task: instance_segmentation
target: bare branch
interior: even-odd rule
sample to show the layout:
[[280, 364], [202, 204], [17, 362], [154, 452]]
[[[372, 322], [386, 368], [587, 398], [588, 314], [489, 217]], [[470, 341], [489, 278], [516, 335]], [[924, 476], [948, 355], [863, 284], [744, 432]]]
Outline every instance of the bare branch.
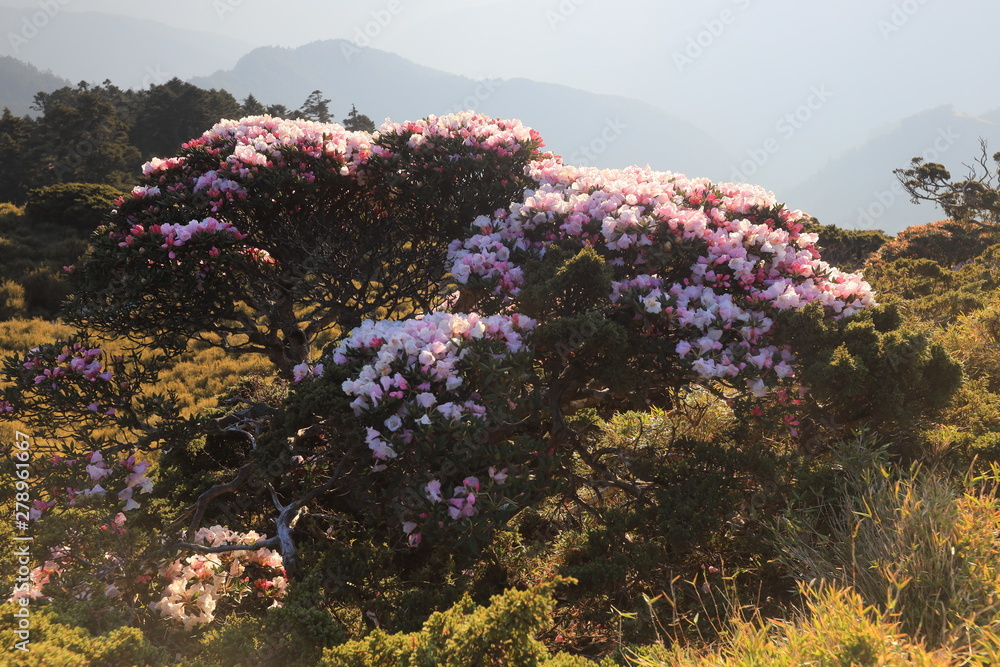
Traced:
[[164, 547], [159, 551], [186, 550], [190, 550], [198, 553], [209, 554], [225, 553], [237, 551], [255, 551], [264, 548], [273, 549], [278, 546], [278, 538], [272, 537], [255, 543], [250, 545], [222, 545], [213, 547], [185, 542], [177, 542]]
[[187, 540], [193, 539], [193, 535], [197, 531], [209, 503], [217, 497], [234, 491], [241, 487], [248, 479], [253, 469], [253, 461], [242, 466], [233, 480], [225, 484], [217, 485], [207, 490], [200, 495], [196, 503], [187, 508], [171, 525], [179, 523], [192, 514], [194, 514], [187, 532]]

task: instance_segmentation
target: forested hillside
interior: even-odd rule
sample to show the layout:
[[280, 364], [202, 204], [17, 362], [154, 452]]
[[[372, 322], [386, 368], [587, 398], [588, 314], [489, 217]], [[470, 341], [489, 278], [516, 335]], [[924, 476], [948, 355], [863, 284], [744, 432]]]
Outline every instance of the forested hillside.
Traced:
[[[182, 143], [196, 137], [220, 119], [263, 113], [325, 121], [332, 119], [329, 99], [316, 90], [298, 109], [289, 109], [282, 105], [264, 105], [250, 93], [241, 102], [225, 90], [203, 89], [176, 79], [141, 90], [123, 90], [108, 81], [96, 86], [83, 82], [74, 87], [66, 86], [50, 92], [35, 93], [32, 109], [37, 115], [18, 115], [5, 108], [0, 121], [0, 200], [23, 205], [30, 189], [62, 183], [78, 182], [104, 184], [126, 190], [131, 188], [142, 164], [154, 157], [175, 154]], [[367, 117], [348, 107], [349, 101], [338, 100], [335, 108], [348, 124], [359, 123], [358, 129], [375, 129]]]
[[979, 154], [978, 171], [963, 180], [920, 160], [897, 174], [901, 189], [940, 205], [943, 219], [896, 235], [828, 227], [754, 184], [720, 183], [641, 168], [602, 170], [570, 164], [546, 151], [543, 136], [519, 122], [465, 112], [373, 127], [368, 117], [315, 91], [294, 111], [173, 80], [140, 92], [87, 84], [36, 95], [37, 118], [5, 113], [0, 123], [0, 318], [0, 446], [4, 446], [5, 543], [31, 536], [23, 561], [12, 549], [2, 553], [7, 617], [28, 620], [0, 628], [10, 664], [356, 665], [991, 664], [1000, 652], [1000, 471], [1000, 155]]

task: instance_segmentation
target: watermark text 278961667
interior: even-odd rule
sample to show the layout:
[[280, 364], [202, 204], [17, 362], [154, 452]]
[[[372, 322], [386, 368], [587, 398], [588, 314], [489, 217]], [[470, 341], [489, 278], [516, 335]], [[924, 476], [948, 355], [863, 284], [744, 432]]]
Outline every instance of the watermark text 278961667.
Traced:
[[[18, 567], [15, 591], [25, 590], [29, 587], [30, 559], [28, 551], [28, 544], [33, 538], [26, 534], [29, 527], [31, 502], [30, 477], [31, 437], [17, 430], [13, 454], [15, 465], [14, 473], [15, 501], [14, 524], [17, 534], [13, 537], [16, 560]], [[17, 607], [13, 615], [16, 624], [15, 633], [18, 640], [11, 649], [27, 652], [30, 639], [30, 612], [28, 607], [30, 597], [15, 595]]]

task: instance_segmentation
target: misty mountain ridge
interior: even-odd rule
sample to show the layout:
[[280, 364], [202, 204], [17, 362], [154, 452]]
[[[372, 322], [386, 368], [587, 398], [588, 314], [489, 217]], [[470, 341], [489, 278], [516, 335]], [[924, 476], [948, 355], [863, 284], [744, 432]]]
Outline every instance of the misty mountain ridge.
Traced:
[[[143, 88], [168, 81], [174, 77], [185, 78], [217, 68], [230, 66], [253, 45], [240, 39], [228, 39], [207, 33], [170, 27], [158, 22], [96, 12], [76, 12], [61, 8], [42, 20], [43, 12], [34, 12], [35, 23], [29, 20], [23, 9], [0, 8], [0, 25], [10, 26], [10, 32], [0, 42], [0, 56], [11, 56], [52, 72], [74, 83], [81, 81], [96, 83], [109, 79], [122, 88]], [[207, 6], [205, 11], [215, 16]]]
[[970, 164], [981, 154], [980, 137], [987, 140], [990, 154], [1000, 149], [1000, 124], [983, 118], [958, 113], [950, 106], [941, 106], [901, 120], [896, 126], [831, 160], [821, 169], [783, 192], [789, 203], [818, 217], [821, 222], [849, 229], [877, 228], [893, 234], [912, 224], [921, 224], [942, 218], [943, 214], [937, 207], [925, 202], [918, 205], [912, 203], [893, 173], [894, 169], [907, 169], [913, 157], [923, 157], [925, 161], [942, 163], [956, 179], [965, 175]]
[[71, 84], [68, 80], [58, 77], [50, 71], [42, 71], [30, 64], [9, 56], [0, 56], [0, 108], [7, 107], [15, 115], [22, 116], [31, 112], [30, 108], [35, 94], [39, 92], [49, 92]]
[[[241, 99], [251, 93], [262, 102], [297, 109], [314, 89], [326, 93], [334, 120], [344, 119], [353, 104], [378, 123], [385, 117], [402, 120], [469, 109], [498, 117], [518, 118], [541, 133], [549, 148], [568, 163], [618, 168], [634, 164], [721, 181], [746, 180], [776, 191], [778, 199], [818, 217], [822, 222], [850, 228], [872, 226], [893, 233], [906, 226], [928, 222], [942, 216], [934, 207], [911, 205], [896, 182], [891, 170], [908, 166], [910, 158], [942, 142], [941, 160], [957, 175], [979, 154], [978, 137], [988, 138], [992, 152], [1000, 149], [1000, 108], [972, 118], [945, 106], [921, 112], [839, 144], [842, 152], [829, 154], [830, 134], [850, 135], [848, 118], [830, 118], [825, 108], [792, 136], [781, 136], [772, 126], [771, 136], [742, 148], [724, 145], [711, 131], [656, 106], [627, 97], [596, 94], [566, 86], [520, 78], [479, 81], [428, 67], [376, 48], [361, 48], [347, 40], [322, 40], [299, 47], [260, 47], [247, 51], [247, 43], [165, 26], [159, 23], [92, 12], [66, 11], [55, 14], [47, 28], [21, 47], [16, 57], [32, 62], [30, 66], [10, 58], [0, 59], [0, 104], [25, 114], [34, 94], [82, 80], [98, 82], [108, 79], [123, 87], [143, 88], [177, 75], [202, 88], [223, 88]], [[55, 58], [56, 46], [71, 45], [76, 56], [69, 62]], [[0, 8], [0, 19], [21, 19], [16, 10]], [[767, 154], [771, 138], [779, 141], [781, 151]], [[957, 137], [937, 137], [950, 125]], [[12, 50], [7, 42], [0, 47], [0, 54]], [[97, 38], [112, 33], [117, 39]], [[855, 119], [863, 125], [864, 113]]]
[[400, 121], [470, 109], [493, 116], [518, 119], [540, 132], [548, 149], [563, 156], [568, 162], [605, 167], [623, 167], [638, 163], [660, 169], [724, 179], [718, 158], [728, 152], [715, 138], [697, 126], [643, 102], [616, 96], [595, 94], [563, 86], [522, 79], [478, 81], [418, 65], [402, 57], [372, 48], [360, 49], [347, 40], [325, 40], [297, 48], [265, 47], [252, 50], [231, 70], [189, 80], [202, 88], [223, 88], [240, 98], [252, 92], [258, 99], [281, 103], [294, 109], [316, 88], [334, 98], [330, 106], [336, 118], [344, 116], [352, 104], [378, 122], [385, 117]]

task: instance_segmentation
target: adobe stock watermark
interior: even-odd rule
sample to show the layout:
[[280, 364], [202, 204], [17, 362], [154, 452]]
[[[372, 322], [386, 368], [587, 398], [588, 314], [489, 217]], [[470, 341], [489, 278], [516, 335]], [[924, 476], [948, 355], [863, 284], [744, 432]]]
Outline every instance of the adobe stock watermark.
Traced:
[[14, 54], [18, 54], [21, 48], [37, 35], [61, 10], [66, 5], [72, 0], [39, 0], [35, 3], [38, 10], [27, 16], [23, 16], [18, 30], [8, 32], [7, 37]]
[[891, 12], [887, 18], [881, 18], [875, 23], [884, 40], [888, 40], [892, 35], [902, 29], [919, 11], [929, 0], [905, 0], [897, 4], [893, 4]]
[[[897, 178], [888, 189], [873, 191], [873, 200], [866, 206], [858, 207], [855, 229], [875, 229], [878, 221], [898, 200], [910, 198]], [[930, 147], [924, 150], [920, 156], [926, 162], [937, 162], [942, 154], [946, 153], [962, 136], [949, 127], [938, 130], [937, 136]]]
[[142, 89], [146, 89], [156, 85], [161, 85], [167, 82], [173, 78], [172, 74], [163, 71], [158, 64], [154, 66], [147, 66], [145, 69], [145, 75], [142, 80]]
[[16, 651], [29, 652], [31, 623], [30, 598], [27, 593], [31, 588], [31, 559], [29, 545], [34, 538], [26, 534], [29, 528], [31, 503], [30, 480], [31, 437], [17, 430], [13, 450], [15, 487], [14, 528], [16, 534], [12, 537], [14, 562], [17, 566], [13, 596], [15, 603], [15, 610], [12, 615], [15, 626], [14, 634], [17, 640], [10, 649]]
[[494, 92], [503, 86], [505, 80], [494, 78], [480, 79], [472, 92], [459, 103], [452, 106], [447, 113], [459, 113], [468, 110], [478, 111], [480, 105], [490, 98]]
[[782, 141], [788, 141], [794, 137], [834, 95], [824, 84], [817, 86], [811, 86], [809, 95], [804, 103], [778, 119], [774, 126], [774, 130], [779, 137], [771, 136], [764, 140], [759, 147], [747, 150], [748, 159], [744, 160], [740, 165], [733, 167], [731, 178], [732, 182], [743, 182], [754, 176], [770, 159], [772, 155], [778, 153], [783, 145]]
[[607, 151], [610, 145], [614, 143], [624, 134], [628, 127], [618, 116], [613, 119], [607, 119], [599, 135], [586, 144], [578, 148], [570, 158], [570, 163], [581, 166], [593, 166], [597, 159]]
[[372, 44], [403, 10], [402, 0], [391, 0], [381, 9], [375, 10], [370, 13], [371, 19], [356, 27], [352, 40], [341, 45], [341, 50], [345, 60], [349, 62], [364, 49]]
[[[738, 16], [737, 10], [729, 9], [724, 9], [716, 17], [703, 22], [703, 30], [688, 38], [685, 49], [673, 52], [673, 61], [679, 73], [683, 73], [686, 68], [694, 64], [725, 32], [728, 26], [736, 23]], [[740, 12], [745, 11], [752, 5], [752, 0], [731, 0]]]
[[213, 0], [212, 7], [214, 10], [218, 19], [223, 20], [226, 15], [233, 11], [243, 4], [244, 0]]
[[582, 5], [586, 4], [587, 0], [561, 0], [556, 8], [546, 10], [545, 17], [549, 25], [550, 29], [555, 30], [574, 15]]

